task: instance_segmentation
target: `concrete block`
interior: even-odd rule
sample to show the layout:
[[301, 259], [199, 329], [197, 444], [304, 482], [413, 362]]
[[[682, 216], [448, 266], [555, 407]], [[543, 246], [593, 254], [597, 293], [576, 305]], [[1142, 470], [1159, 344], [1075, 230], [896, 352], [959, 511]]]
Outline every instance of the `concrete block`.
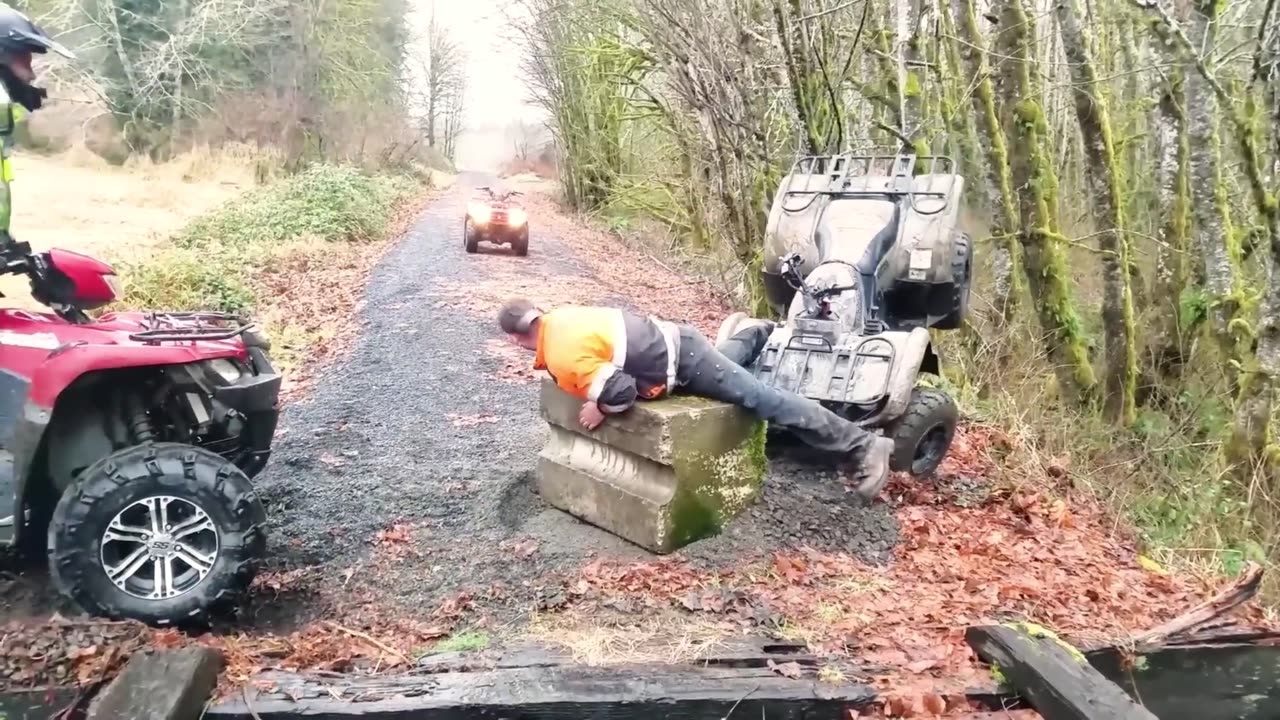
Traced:
[[146, 650], [135, 652], [123, 670], [90, 705], [86, 718], [90, 720], [195, 720], [201, 717], [206, 703], [214, 690], [223, 661], [221, 654], [210, 648], [197, 645], [173, 650]]
[[642, 401], [624, 415], [610, 416], [598, 430], [588, 433], [577, 421], [582, 402], [544, 379], [541, 389], [541, 413], [552, 429], [538, 462], [537, 491], [549, 504], [654, 552], [668, 553], [697, 540], [717, 534], [723, 526], [757, 499], [765, 471], [765, 424], [740, 407], [701, 398], [677, 396], [656, 401]]

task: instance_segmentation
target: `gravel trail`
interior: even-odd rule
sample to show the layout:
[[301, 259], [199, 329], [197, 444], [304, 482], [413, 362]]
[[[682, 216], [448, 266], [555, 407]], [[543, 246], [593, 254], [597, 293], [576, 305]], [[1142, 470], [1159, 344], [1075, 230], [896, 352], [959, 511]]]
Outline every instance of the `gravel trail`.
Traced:
[[[460, 299], [448, 290], [502, 268], [549, 282], [587, 276], [566, 245], [540, 229], [535, 215], [528, 258], [515, 258], [504, 248], [467, 255], [461, 242], [463, 209], [473, 187], [493, 181], [485, 175], [462, 174], [453, 188], [431, 205], [409, 233], [372, 272], [352, 352], [319, 376], [309, 397], [286, 408], [273, 461], [258, 481], [272, 521], [273, 564], [278, 570], [317, 565], [325, 575], [362, 588], [403, 607], [425, 609], [463, 591], [517, 612], [529, 606], [541, 577], [575, 570], [593, 558], [646, 560], [649, 553], [544, 505], [530, 489], [538, 452], [548, 432], [537, 414], [536, 385], [498, 381], [505, 360], [484, 348], [502, 338], [492, 319], [496, 308], [489, 298]], [[897, 538], [892, 514], [882, 505], [860, 511], [843, 501], [844, 490], [835, 474], [790, 457], [773, 462], [764, 501], [720, 537], [690, 546], [682, 554], [701, 564], [722, 565], [779, 547], [802, 545], [857, 553], [873, 561], [883, 560]], [[514, 356], [531, 366], [532, 355]]]

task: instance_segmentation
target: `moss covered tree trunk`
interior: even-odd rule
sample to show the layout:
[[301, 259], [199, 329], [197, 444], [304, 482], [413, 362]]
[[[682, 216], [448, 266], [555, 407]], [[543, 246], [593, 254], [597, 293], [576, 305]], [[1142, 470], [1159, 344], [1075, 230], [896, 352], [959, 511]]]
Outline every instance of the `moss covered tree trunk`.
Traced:
[[[977, 75], [962, 59], [962, 52], [952, 11], [957, 2], [948, 4], [948, 0], [939, 0], [937, 10], [941, 28], [941, 47], [938, 55], [943, 62], [938, 63], [937, 82], [942, 89], [941, 112], [949, 137], [951, 151], [957, 156], [959, 168], [971, 184], [981, 187], [984, 183], [985, 163], [979, 152], [979, 144], [974, 119], [973, 107], [969, 102], [971, 79]], [[995, 213], [990, 203], [990, 191], [970, 196], [969, 202], [974, 208], [989, 213]], [[1006, 276], [1004, 284], [1009, 284]]]
[[[1238, 308], [1237, 282], [1238, 278], [1239, 249], [1232, 226], [1226, 188], [1221, 173], [1221, 151], [1218, 126], [1219, 104], [1206, 79], [1200, 72], [1187, 72], [1186, 84], [1188, 107], [1193, 109], [1187, 117], [1191, 149], [1190, 164], [1194, 221], [1194, 244], [1203, 261], [1205, 285], [1212, 307], [1210, 316], [1214, 333], [1224, 357], [1235, 357], [1229, 326]], [[1193, 42], [1202, 47], [1212, 46], [1215, 36], [1213, 21], [1216, 11], [1216, 0], [1198, 0], [1190, 16]]]
[[1155, 130], [1156, 160], [1156, 184], [1158, 201], [1156, 267], [1151, 303], [1155, 324], [1151, 338], [1152, 363], [1157, 377], [1170, 389], [1175, 388], [1186, 361], [1185, 331], [1190, 320], [1182, 310], [1182, 298], [1188, 282], [1189, 268], [1186, 258], [1190, 226], [1189, 145], [1187, 137], [1187, 115], [1182, 68], [1173, 67], [1159, 99]]
[[972, 102], [977, 138], [986, 171], [981, 181], [985, 191], [985, 202], [991, 214], [991, 231], [992, 263], [995, 285], [996, 316], [1003, 325], [1009, 323], [1015, 315], [1018, 301], [1025, 294], [1021, 264], [1021, 249], [1014, 235], [1019, 227], [1018, 208], [1009, 171], [1010, 165], [1006, 136], [1001, 126], [999, 110], [985, 41], [979, 26], [976, 0], [952, 0], [951, 6], [960, 40], [960, 55], [963, 61], [964, 75], [972, 79]]
[[[1196, 199], [1197, 223], [1203, 219], [1221, 237], [1215, 237], [1199, 226], [1199, 239], [1205, 258], [1206, 281], [1214, 303], [1214, 326], [1221, 347], [1240, 369], [1234, 427], [1226, 450], [1229, 461], [1241, 472], [1264, 460], [1271, 441], [1271, 424], [1276, 381], [1280, 376], [1280, 283], [1275, 280], [1280, 268], [1280, 207], [1267, 185], [1262, 154], [1262, 140], [1254, 119], [1259, 89], [1251, 85], [1243, 88], [1243, 112], [1218, 79], [1216, 65], [1198, 49], [1214, 47], [1220, 4], [1215, 0], [1196, 0], [1193, 12], [1189, 12], [1190, 37], [1161, 6], [1156, 6], [1159, 28], [1179, 51], [1178, 58], [1191, 66], [1187, 79], [1192, 133], [1192, 170]], [[1222, 177], [1218, 121], [1219, 112], [1226, 117], [1240, 159], [1244, 178], [1267, 244], [1265, 260], [1268, 280], [1257, 322], [1257, 330], [1250, 336], [1247, 319], [1239, 316], [1245, 290], [1241, 286], [1239, 240], [1231, 227], [1227, 187]], [[1210, 184], [1213, 204], [1209, 205], [1209, 191], [1200, 186]]]
[[1026, 276], [1044, 335], [1045, 350], [1055, 370], [1063, 398], [1077, 403], [1091, 397], [1097, 382], [1088, 359], [1086, 338], [1073, 301], [1070, 275], [1057, 220], [1057, 180], [1047, 145], [1048, 128], [1033, 75], [1037, 69], [1034, 40], [1035, 22], [1021, 0], [999, 0], [995, 3], [1001, 28], [996, 43], [997, 55], [1004, 58], [998, 84], [1004, 126], [1010, 138], [1009, 169], [1013, 191], [1018, 199], [1020, 225], [1018, 237], [1023, 250]]
[[1111, 419], [1126, 425], [1135, 418], [1136, 360], [1134, 314], [1129, 271], [1130, 256], [1124, 212], [1124, 198], [1110, 118], [1090, 48], [1090, 39], [1086, 37], [1076, 0], [1059, 0], [1056, 6], [1056, 15], [1071, 73], [1076, 115], [1086, 149], [1085, 168], [1098, 229], [1098, 242], [1102, 257], [1104, 288], [1102, 312], [1105, 352], [1104, 408]]

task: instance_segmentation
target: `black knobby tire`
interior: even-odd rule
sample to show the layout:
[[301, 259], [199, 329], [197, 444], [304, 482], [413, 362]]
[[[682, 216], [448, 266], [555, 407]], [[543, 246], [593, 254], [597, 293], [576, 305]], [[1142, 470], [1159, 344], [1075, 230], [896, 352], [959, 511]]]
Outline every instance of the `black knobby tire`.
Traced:
[[529, 235], [526, 229], [513, 243], [513, 248], [517, 256], [528, 256]]
[[934, 326], [940, 329], [957, 329], [962, 327], [968, 311], [972, 278], [972, 244], [970, 236], [965, 233], [957, 233], [952, 245], [953, 252], [951, 264], [952, 276], [952, 294], [949, 313]]
[[918, 387], [913, 390], [903, 415], [891, 426], [889, 436], [894, 440], [894, 451], [890, 461], [891, 469], [898, 472], [906, 471], [915, 476], [926, 476], [932, 474], [945, 457], [955, 434], [959, 413], [953, 398], [938, 389]]
[[479, 241], [473, 226], [468, 217], [464, 222], [464, 245], [467, 253], [476, 253], [478, 250]]
[[[51, 576], [58, 590], [92, 614], [118, 619], [131, 618], [154, 625], [205, 625], [215, 615], [235, 607], [253, 580], [266, 549], [266, 513], [249, 479], [233, 463], [210, 451], [178, 443], [154, 443], [130, 448], [111, 454], [86, 469], [63, 494], [54, 511], [48, 530], [48, 552]], [[145, 599], [130, 594], [113, 583], [103, 567], [102, 550], [104, 532], [117, 516], [138, 501], [163, 495], [195, 505], [211, 520], [217, 534], [217, 553], [207, 574], [197, 584], [169, 599]]]

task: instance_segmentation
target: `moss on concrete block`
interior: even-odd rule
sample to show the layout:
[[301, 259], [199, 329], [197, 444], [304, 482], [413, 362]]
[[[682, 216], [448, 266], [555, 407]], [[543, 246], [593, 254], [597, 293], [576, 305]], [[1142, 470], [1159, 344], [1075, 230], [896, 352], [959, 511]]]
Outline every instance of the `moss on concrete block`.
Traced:
[[599, 430], [589, 433], [576, 422], [581, 403], [547, 380], [542, 387], [542, 412], [553, 431], [539, 463], [538, 491], [553, 505], [653, 551], [664, 553], [713, 535], [758, 498], [765, 471], [765, 424], [741, 408], [699, 397], [676, 397], [640, 403], [626, 414], [609, 418]]

